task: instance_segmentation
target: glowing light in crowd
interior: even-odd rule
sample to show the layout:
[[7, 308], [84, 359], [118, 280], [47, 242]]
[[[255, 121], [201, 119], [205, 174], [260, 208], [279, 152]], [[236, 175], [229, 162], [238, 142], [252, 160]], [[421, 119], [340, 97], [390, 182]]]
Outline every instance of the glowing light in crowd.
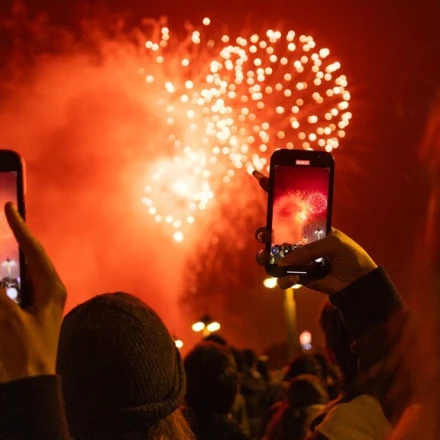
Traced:
[[[153, 24], [145, 45], [146, 61], [140, 72], [145, 79], [146, 92], [157, 97], [157, 116], [166, 128], [161, 148], [172, 163], [176, 155], [183, 169], [160, 174], [160, 186], [153, 180], [146, 195], [148, 209], [158, 222], [171, 224], [176, 242], [184, 239], [184, 226], [195, 221], [200, 211], [206, 209], [221, 185], [230, 181], [243, 169], [250, 173], [255, 169], [260, 170], [267, 168], [270, 155], [277, 148], [319, 149], [330, 152], [338, 147], [352, 116], [348, 111], [350, 95], [346, 76], [340, 73], [341, 64], [331, 57], [329, 48], [319, 48], [311, 36], [295, 34], [293, 30], [268, 30], [258, 33], [246, 31], [239, 35], [209, 35], [213, 28], [210, 19], [206, 16], [200, 29], [192, 28], [185, 40], [177, 36], [172, 38], [170, 29], [162, 23]], [[315, 209], [321, 210], [327, 200], [317, 193], [308, 200], [309, 211]], [[165, 193], [180, 203], [163, 206]], [[164, 164], [157, 164], [158, 170]], [[153, 170], [152, 177], [158, 173]]]
[[213, 320], [209, 315], [205, 315], [198, 321], [192, 325], [192, 330], [195, 332], [202, 332], [202, 330], [205, 336], [206, 336], [219, 330], [220, 330], [221, 326], [218, 322]]
[[182, 340], [177, 339], [176, 341], [175, 339], [175, 344], [178, 349], [181, 350], [179, 349], [183, 348], [184, 344]]
[[192, 330], [195, 332], [199, 332], [203, 330], [204, 330], [205, 326], [206, 325], [202, 322], [197, 322], [192, 325]]
[[276, 287], [277, 285], [277, 278], [269, 277], [264, 280], [263, 283], [265, 287], [271, 289]]
[[218, 331], [221, 327], [219, 323], [217, 322], [213, 322], [207, 325], [207, 330], [211, 333]]
[[[277, 278], [269, 277], [270, 278], [266, 278], [263, 282], [263, 285], [267, 288], [271, 289], [276, 287], [277, 285]], [[296, 284], [291, 287], [296, 290], [297, 289], [301, 288], [303, 286], [300, 284]]]
[[308, 331], [306, 330], [301, 333], [299, 337], [300, 343], [303, 349], [306, 350], [311, 350], [312, 346], [312, 334]]

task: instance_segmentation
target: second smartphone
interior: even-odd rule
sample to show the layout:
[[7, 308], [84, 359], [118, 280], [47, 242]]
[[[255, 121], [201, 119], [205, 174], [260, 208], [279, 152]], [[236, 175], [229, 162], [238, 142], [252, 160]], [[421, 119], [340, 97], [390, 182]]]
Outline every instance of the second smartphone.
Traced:
[[331, 154], [326, 152], [294, 150], [278, 150], [272, 155], [270, 164], [269, 191], [266, 229], [271, 233], [269, 242], [266, 246], [266, 250], [269, 254], [269, 262], [265, 267], [267, 274], [277, 278], [289, 275], [298, 275], [304, 278], [322, 278], [328, 271], [328, 265], [327, 260], [323, 258], [298, 267], [278, 267], [278, 262], [288, 254], [309, 243], [323, 238], [330, 233], [331, 227], [334, 174], [334, 160]]
[[22, 158], [15, 152], [8, 150], [0, 150], [0, 284], [5, 290], [8, 297], [23, 307], [27, 306], [27, 297], [25, 293], [25, 289], [26, 267], [23, 255], [8, 224], [7, 220], [4, 213], [4, 206], [6, 202], [13, 202], [17, 207], [22, 217], [25, 218], [25, 205], [24, 164]]

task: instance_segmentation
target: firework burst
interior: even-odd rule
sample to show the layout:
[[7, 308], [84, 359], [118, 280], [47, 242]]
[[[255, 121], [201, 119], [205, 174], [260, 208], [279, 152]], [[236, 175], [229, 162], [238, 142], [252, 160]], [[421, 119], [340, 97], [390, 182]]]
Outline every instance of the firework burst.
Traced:
[[[145, 43], [146, 62], [139, 72], [146, 80], [147, 91], [158, 96], [156, 108], [167, 129], [164, 155], [175, 170], [164, 171], [163, 161], [158, 163], [152, 173], [153, 184], [147, 184], [144, 202], [157, 221], [172, 224], [175, 239], [183, 240], [185, 225], [194, 223], [199, 210], [204, 210], [217, 192], [221, 184], [230, 182], [242, 168], [250, 172], [267, 168], [271, 153], [278, 148], [323, 149], [330, 152], [339, 147], [339, 139], [343, 137], [352, 115], [348, 111], [350, 95], [346, 76], [339, 73], [342, 65], [331, 57], [328, 48], [318, 48], [312, 36], [296, 35], [294, 31], [268, 30], [260, 34], [247, 32], [235, 37], [229, 35], [211, 36], [208, 27], [210, 20], [206, 18], [201, 29], [190, 28], [184, 40], [172, 35], [164, 23], [151, 22], [150, 36]], [[301, 202], [321, 212], [328, 201], [321, 194], [311, 194], [308, 199]], [[187, 189], [183, 194], [173, 186]], [[175, 186], [176, 179], [181, 183]]]

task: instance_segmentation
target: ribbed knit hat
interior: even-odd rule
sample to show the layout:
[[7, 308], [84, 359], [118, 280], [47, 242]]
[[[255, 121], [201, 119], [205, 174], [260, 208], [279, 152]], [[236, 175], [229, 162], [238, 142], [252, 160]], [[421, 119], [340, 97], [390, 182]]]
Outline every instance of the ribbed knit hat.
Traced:
[[[175, 411], [182, 402], [185, 394], [185, 377], [180, 355], [171, 336], [159, 316], [144, 303], [134, 296], [122, 292], [97, 296], [74, 308], [64, 319], [61, 329], [57, 370], [61, 377], [68, 421], [73, 438], [111, 438], [132, 426], [149, 426]], [[92, 433], [100, 433], [99, 437]]]

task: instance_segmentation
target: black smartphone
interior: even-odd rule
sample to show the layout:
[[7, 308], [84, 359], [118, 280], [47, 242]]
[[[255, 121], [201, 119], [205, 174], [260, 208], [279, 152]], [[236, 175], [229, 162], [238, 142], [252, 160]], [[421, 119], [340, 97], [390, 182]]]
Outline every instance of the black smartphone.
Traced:
[[267, 217], [267, 230], [271, 232], [270, 240], [266, 245], [266, 251], [269, 255], [269, 262], [265, 267], [268, 274], [277, 278], [289, 275], [299, 275], [305, 279], [320, 278], [328, 273], [328, 261], [324, 258], [309, 263], [299, 267], [279, 267], [278, 262], [285, 256], [308, 243], [324, 238], [331, 230], [334, 173], [334, 160], [331, 154], [324, 152], [304, 150], [287, 150], [281, 149], [274, 152], [270, 162], [269, 189]]
[[25, 218], [25, 202], [24, 163], [21, 157], [15, 152], [8, 150], [0, 150], [0, 284], [5, 288], [7, 296], [12, 300], [26, 308], [25, 282], [26, 276], [26, 267], [23, 255], [8, 224], [4, 211], [4, 206], [6, 202], [11, 201], [15, 203], [21, 215]]

